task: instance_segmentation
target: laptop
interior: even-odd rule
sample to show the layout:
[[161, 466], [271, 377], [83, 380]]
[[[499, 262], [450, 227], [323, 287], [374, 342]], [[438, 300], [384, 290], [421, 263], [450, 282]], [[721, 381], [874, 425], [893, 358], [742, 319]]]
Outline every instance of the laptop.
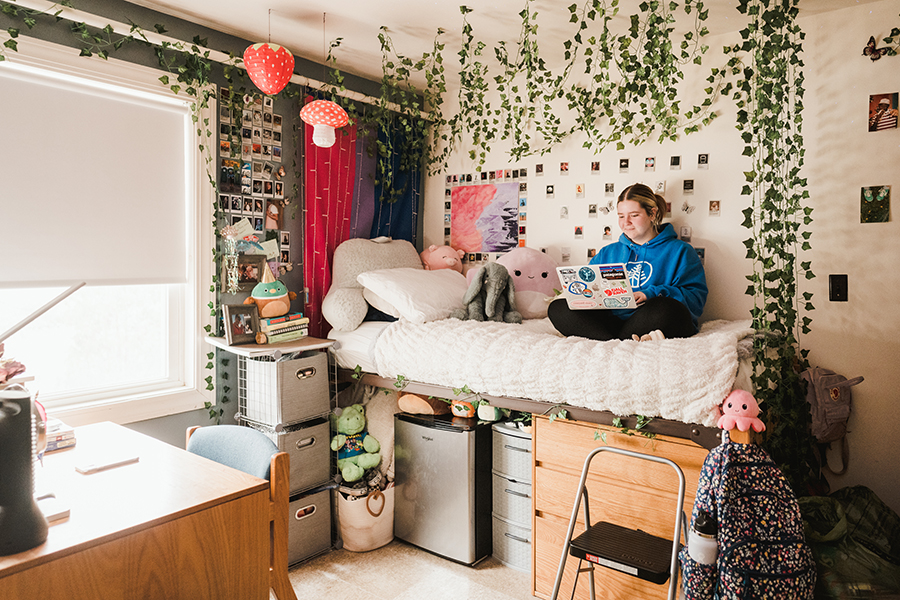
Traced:
[[621, 309], [632, 309], [637, 307], [625, 264], [621, 263], [599, 264], [580, 266], [566, 266], [556, 267], [568, 307], [572, 310]]

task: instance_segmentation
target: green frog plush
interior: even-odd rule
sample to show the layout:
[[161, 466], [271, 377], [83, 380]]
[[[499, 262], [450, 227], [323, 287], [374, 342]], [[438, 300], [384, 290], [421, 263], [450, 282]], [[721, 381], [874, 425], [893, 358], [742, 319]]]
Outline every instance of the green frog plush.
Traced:
[[356, 404], [343, 409], [340, 415], [336, 417], [335, 426], [337, 433], [331, 440], [331, 449], [338, 452], [337, 465], [345, 482], [352, 483], [361, 479], [366, 471], [379, 465], [381, 460], [380, 449], [380, 442], [366, 432], [366, 419], [364, 405]]

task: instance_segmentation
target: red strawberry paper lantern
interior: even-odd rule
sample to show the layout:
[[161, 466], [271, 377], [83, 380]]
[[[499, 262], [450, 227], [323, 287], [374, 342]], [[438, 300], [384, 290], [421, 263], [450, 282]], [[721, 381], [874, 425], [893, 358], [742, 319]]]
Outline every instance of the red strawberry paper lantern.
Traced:
[[252, 82], [264, 93], [268, 95], [275, 95], [284, 88], [292, 76], [294, 67], [294, 56], [286, 48], [270, 42], [264, 42], [250, 45], [245, 51], [243, 57], [244, 65]]

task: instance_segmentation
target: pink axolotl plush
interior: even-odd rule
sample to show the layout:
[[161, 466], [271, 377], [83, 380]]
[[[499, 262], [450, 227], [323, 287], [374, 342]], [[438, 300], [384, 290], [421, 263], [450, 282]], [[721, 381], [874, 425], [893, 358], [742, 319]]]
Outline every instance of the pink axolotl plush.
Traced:
[[741, 431], [747, 431], [752, 427], [754, 431], [761, 432], [765, 430], [765, 425], [758, 417], [760, 411], [757, 401], [749, 392], [742, 390], [734, 390], [724, 400], [721, 408], [723, 415], [718, 419], [717, 426], [722, 429], [728, 430], [737, 429]]
[[461, 273], [463, 268], [461, 260], [465, 254], [463, 250], [455, 250], [449, 246], [441, 246], [431, 245], [420, 253], [420, 257], [426, 270], [452, 269]]

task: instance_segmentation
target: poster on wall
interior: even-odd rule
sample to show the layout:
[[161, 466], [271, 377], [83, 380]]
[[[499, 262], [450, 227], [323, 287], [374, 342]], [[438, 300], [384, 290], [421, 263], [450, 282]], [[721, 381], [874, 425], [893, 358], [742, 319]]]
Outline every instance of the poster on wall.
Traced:
[[466, 252], [506, 252], [518, 246], [518, 238], [519, 186], [517, 182], [499, 183], [452, 188], [450, 233], [451, 245]]
[[869, 99], [868, 131], [871, 132], [897, 128], [898, 124], [898, 93], [894, 93], [871, 95]]
[[860, 214], [860, 223], [872, 223], [889, 222], [890, 218], [890, 192], [891, 186], [887, 185], [863, 187], [861, 191]]

